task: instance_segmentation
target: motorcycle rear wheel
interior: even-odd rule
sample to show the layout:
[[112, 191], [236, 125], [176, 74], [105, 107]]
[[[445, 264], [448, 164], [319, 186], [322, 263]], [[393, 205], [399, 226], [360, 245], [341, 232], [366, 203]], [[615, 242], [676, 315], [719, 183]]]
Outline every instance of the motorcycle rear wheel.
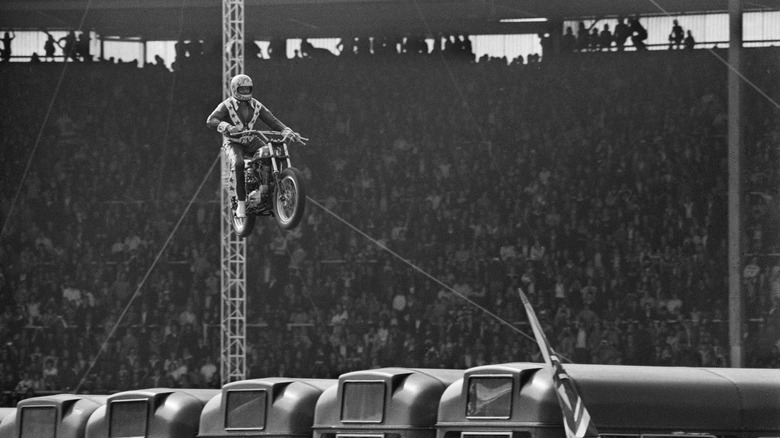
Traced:
[[256, 217], [247, 215], [245, 218], [237, 218], [235, 215], [235, 211], [233, 210], [232, 224], [235, 234], [240, 237], [243, 238], [247, 237], [251, 234], [255, 224]]
[[305, 206], [305, 190], [303, 177], [300, 171], [292, 166], [281, 171], [279, 182], [274, 194], [273, 206], [274, 216], [277, 223], [283, 230], [290, 230], [295, 228], [300, 222], [303, 217]]

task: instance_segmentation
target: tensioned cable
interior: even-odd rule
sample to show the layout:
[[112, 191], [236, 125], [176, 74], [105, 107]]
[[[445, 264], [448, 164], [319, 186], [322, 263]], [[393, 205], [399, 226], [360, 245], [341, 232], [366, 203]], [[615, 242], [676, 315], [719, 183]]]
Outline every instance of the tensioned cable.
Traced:
[[[73, 392], [77, 392], [93, 368], [99, 356], [108, 342], [113, 336], [122, 320], [139, 293], [141, 288], [157, 263], [173, 235], [200, 191], [201, 188], [212, 171], [214, 164], [212, 164], [203, 181], [190, 202], [166, 241], [133, 295], [129, 299], [128, 303], [120, 315], [111, 331], [96, 354], [88, 369]], [[170, 121], [172, 116], [173, 98], [175, 91], [176, 75], [174, 72], [169, 99], [169, 107], [166, 120], [165, 135], [163, 141], [164, 145], [167, 141], [168, 133], [170, 129]], [[178, 37], [182, 34], [184, 10], [185, 0], [181, 1]], [[165, 161], [160, 165], [163, 170]], [[167, 155], [164, 151], [163, 158]], [[158, 186], [158, 198], [159, 196], [159, 184]], [[141, 61], [145, 64], [145, 59]]]
[[[442, 50], [438, 50], [439, 57], [447, 72], [453, 86], [460, 96], [463, 103], [466, 107], [467, 112], [474, 125], [480, 140], [488, 138], [483, 135], [483, 130], [473, 112], [464, 92], [462, 90]], [[412, 0], [421, 21], [429, 33], [433, 35], [437, 35], [433, 30], [424, 15], [418, 3], [418, 0]], [[492, 148], [489, 147], [487, 152], [493, 169], [500, 169], [492, 152]], [[498, 174], [502, 182], [506, 182], [503, 172], [499, 171]], [[441, 45], [440, 38], [435, 38], [435, 44]], [[527, 227], [532, 231], [527, 223], [523, 222], [523, 226]], [[529, 12], [517, 10], [525, 14], [530, 14]]]
[[355, 226], [334, 212], [312, 198], [308, 196], [305, 198], [330, 215], [380, 248], [393, 256], [411, 268], [433, 281], [447, 290], [501, 323], [516, 332], [535, 342], [535, 338], [527, 334], [520, 329], [491, 311], [462, 294], [432, 275], [372, 237]]
[[[706, 50], [722, 63], [730, 70], [734, 72], [737, 76], [768, 101], [777, 108], [780, 109], [780, 104], [774, 100], [765, 92], [746, 77], [739, 70], [733, 66], [726, 60], [725, 60], [720, 56], [711, 48], [707, 48]], [[669, 18], [673, 18], [673, 15], [665, 9], [654, 0], [647, 0], [650, 2], [658, 9]]]
[[[525, 337], [530, 340], [536, 341], [535, 337], [529, 335], [482, 306], [459, 293], [436, 278], [407, 261], [365, 234], [358, 230], [358, 232], [368, 238], [373, 242], [411, 266], [416, 270], [474, 306]], [[463, 102], [481, 140], [486, 138], [478, 121], [474, 115], [464, 93], [458, 83], [442, 50], [438, 50], [438, 54], [446, 69], [453, 86], [460, 95]], [[431, 35], [436, 35], [424, 15], [418, 3], [418, 0], [412, 0], [418, 14], [425, 27]], [[493, 168], [498, 169], [498, 163], [489, 148], [488, 153]], [[499, 171], [500, 179], [504, 179], [503, 173]], [[565, 360], [572, 362], [569, 359], [559, 354]], [[442, 43], [437, 39], [436, 44]]]
[[130, 307], [134, 301], [140, 294], [140, 292], [146, 281], [157, 264], [168, 245], [186, 216], [189, 210], [214, 169], [221, 158], [221, 152], [220, 152], [204, 176], [202, 181], [182, 213], [180, 217], [160, 249], [151, 265], [138, 285], [106, 338], [92, 360], [89, 367], [86, 371], [73, 391], [73, 393], [78, 393], [78, 391], [94, 367], [100, 355], [105, 348], [108, 342], [113, 336]]
[[[776, 107], [780, 109], [780, 105], [776, 102], [767, 94], [736, 69], [718, 55], [711, 49], [706, 49], [720, 61], [737, 74], [736, 75]], [[476, 128], [481, 137], [481, 129], [467, 103], [463, 94], [454, 77], [448, 64], [440, 51], [439, 53], [456, 90], [461, 94], [470, 116], [475, 122]], [[418, 4], [417, 0], [413, 0], [414, 5], [423, 23], [430, 33], [435, 35], [423, 14]], [[648, 0], [651, 2], [661, 11], [666, 15], [671, 17], [671, 14], [653, 0]], [[527, 11], [517, 11], [519, 12], [530, 15]], [[530, 336], [522, 332], [521, 333], [525, 336], [530, 339]], [[491, 161], [494, 161], [492, 154], [488, 154], [491, 156]], [[423, 274], [432, 278], [434, 278], [425, 273]], [[455, 290], [449, 289], [453, 292], [457, 294]], [[480, 307], [476, 303], [472, 303], [478, 307]], [[442, 284], [437, 279], [437, 283]], [[493, 315], [488, 310], [487, 313]]]
[[[485, 138], [481, 127], [473, 113], [464, 93], [458, 83], [451, 68], [444, 55], [442, 50], [439, 50], [438, 53], [441, 60], [455, 89], [461, 97], [461, 100], [466, 107], [467, 112], [474, 123], [475, 127], [480, 138], [481, 139]], [[436, 35], [424, 16], [417, 0], [413, 0], [413, 3], [420, 18], [429, 33], [435, 36]], [[495, 164], [493, 155], [488, 150], [488, 154], [491, 158], [491, 161]], [[435, 38], [435, 44], [441, 44], [440, 39]]]
[[[435, 277], [393, 251], [347, 221], [312, 198], [307, 196], [308, 200], [347, 226], [373, 243], [383, 250], [389, 253], [423, 275], [430, 279], [452, 293], [496, 320], [502, 324], [507, 326], [516, 332], [530, 340], [536, 342], [535, 338], [529, 335], [491, 311], [475, 302]], [[455, 89], [461, 98], [480, 138], [485, 138], [481, 127], [473, 113], [464, 93], [458, 83], [447, 61], [444, 57], [443, 53], [439, 51], [440, 58]], [[435, 34], [425, 18], [416, 0], [412, 1], [424, 25], [431, 34]], [[492, 153], [488, 152], [493, 166], [497, 169], [497, 164]], [[563, 359], [571, 362], [569, 359], [559, 354]], [[441, 44], [441, 40], [436, 43]]]
[[[61, 88], [70, 61], [68, 61], [70, 54], [66, 53], [64, 56], [64, 64], [59, 78], [55, 87], [54, 93], [50, 101], [42, 123], [40, 127], [34, 144], [21, 178], [7, 215], [4, 222], [2, 230], [0, 230], [0, 238], [5, 234], [18, 199], [39, 145], [45, 128], [51, 115], [52, 110]], [[80, 21], [77, 31], [81, 32], [85, 22], [87, 14], [91, 6], [92, 0], [88, 0], [86, 7]]]
[[[166, 157], [167, 159], [168, 151], [167, 142], [170, 130], [171, 120], [174, 107], [173, 103], [174, 101], [175, 91], [178, 75], [178, 73], [175, 69], [172, 74], [172, 78], [168, 102], [168, 109], [166, 119], [164, 136], [162, 141], [163, 149], [160, 165], [160, 171], [158, 177], [157, 191], [156, 196], [158, 201], [161, 197], [162, 189], [161, 189], [163, 177], [165, 173]], [[179, 28], [177, 34], [177, 42], [183, 42], [182, 40], [184, 17], [184, 8], [186, 0], [182, 0], [180, 9], [179, 24]], [[179, 62], [183, 62], [181, 59]]]

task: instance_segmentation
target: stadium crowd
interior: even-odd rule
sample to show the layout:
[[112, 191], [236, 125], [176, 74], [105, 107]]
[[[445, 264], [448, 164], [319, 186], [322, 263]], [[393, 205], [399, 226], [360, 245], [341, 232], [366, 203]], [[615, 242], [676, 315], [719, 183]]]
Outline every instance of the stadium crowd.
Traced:
[[[255, 95], [286, 123], [312, 139], [308, 147], [292, 147], [293, 164], [304, 172], [309, 197], [306, 219], [296, 231], [282, 232], [270, 218], [260, 219], [247, 244], [248, 377], [286, 376], [334, 377], [346, 371], [383, 366], [464, 368], [489, 363], [541, 360], [516, 290], [528, 293], [557, 352], [571, 362], [728, 367], [726, 156], [726, 68], [710, 52], [660, 53], [590, 54], [526, 65], [433, 58], [252, 60], [246, 70], [255, 79]], [[219, 387], [220, 271], [219, 136], [205, 128], [205, 118], [221, 99], [219, 60], [201, 59], [172, 72], [159, 65], [61, 64], [3, 64], [0, 69], [0, 111], [2, 240], [0, 244], [0, 381], [4, 406], [41, 391], [104, 393], [142, 387]], [[744, 273], [747, 367], [780, 367], [780, 259], [778, 189], [780, 182], [780, 112], [756, 92], [746, 92], [746, 253]], [[775, 48], [748, 52], [746, 76], [776, 102], [780, 93]]]

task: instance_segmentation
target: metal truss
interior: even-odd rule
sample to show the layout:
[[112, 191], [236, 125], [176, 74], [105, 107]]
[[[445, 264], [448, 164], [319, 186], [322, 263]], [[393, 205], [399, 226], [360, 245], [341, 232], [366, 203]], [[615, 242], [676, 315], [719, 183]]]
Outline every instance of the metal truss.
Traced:
[[[222, 184], [221, 195], [222, 216], [221, 227], [221, 384], [246, 379], [246, 242], [232, 232], [232, 214], [229, 204], [231, 194], [230, 172], [228, 160], [223, 152], [221, 162]], [[244, 72], [244, 0], [222, 0], [223, 24], [223, 98], [230, 96], [230, 79], [237, 74]]]

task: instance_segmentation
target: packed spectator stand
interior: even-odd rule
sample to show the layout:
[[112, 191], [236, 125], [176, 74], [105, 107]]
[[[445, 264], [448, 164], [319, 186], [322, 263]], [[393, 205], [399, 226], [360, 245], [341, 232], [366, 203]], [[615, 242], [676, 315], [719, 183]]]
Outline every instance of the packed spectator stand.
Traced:
[[[541, 360], [525, 320], [517, 289], [528, 292], [557, 352], [573, 362], [727, 367], [726, 66], [711, 52], [578, 53], [529, 64], [441, 57], [338, 57], [249, 61], [246, 70], [255, 80], [255, 96], [286, 123], [311, 139], [310, 145], [291, 149], [312, 199], [303, 223], [295, 232], [281, 232], [272, 220], [260, 221], [247, 246], [248, 376], [334, 377], [346, 371], [391, 365], [460, 368], [491, 363]], [[71, 391], [105, 393], [143, 387], [219, 387], [220, 254], [218, 135], [205, 127], [205, 118], [221, 99], [219, 57], [177, 60], [175, 68], [106, 63], [7, 63], [0, 66], [0, 116], [2, 222], [7, 225], [0, 244], [0, 368], [3, 407], [32, 394]], [[780, 185], [780, 110], [750, 89], [746, 93], [746, 261], [745, 270], [747, 367], [780, 367], [780, 255], [778, 192]], [[777, 49], [746, 50], [746, 76], [776, 102], [780, 96]], [[514, 331], [459, 296], [468, 298], [518, 328]], [[188, 205], [188, 212], [164, 251], [160, 252]], [[401, 260], [358, 233], [358, 229], [405, 260]]]

